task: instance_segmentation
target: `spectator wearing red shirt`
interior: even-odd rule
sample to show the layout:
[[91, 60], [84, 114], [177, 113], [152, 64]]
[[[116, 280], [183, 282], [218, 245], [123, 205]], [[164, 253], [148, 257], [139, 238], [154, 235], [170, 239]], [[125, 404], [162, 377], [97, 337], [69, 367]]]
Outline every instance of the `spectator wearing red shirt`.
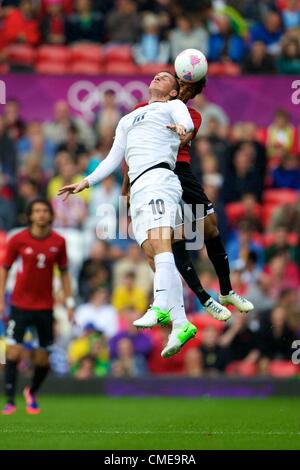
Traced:
[[33, 46], [37, 45], [39, 43], [40, 39], [39, 25], [37, 20], [34, 15], [34, 9], [31, 0], [21, 0], [19, 8], [8, 11], [7, 15], [4, 21], [2, 32], [3, 44], [8, 45], [14, 43], [24, 43]]

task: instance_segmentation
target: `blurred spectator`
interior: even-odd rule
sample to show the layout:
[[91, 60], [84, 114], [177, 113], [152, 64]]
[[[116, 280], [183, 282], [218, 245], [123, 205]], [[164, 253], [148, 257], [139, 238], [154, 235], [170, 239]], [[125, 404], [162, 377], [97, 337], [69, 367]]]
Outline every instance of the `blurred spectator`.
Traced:
[[140, 65], [151, 63], [155, 63], [164, 64], [168, 63], [170, 55], [170, 48], [169, 43], [161, 38], [159, 20], [157, 16], [151, 13], [146, 13], [143, 18], [143, 31], [140, 38], [139, 42], [135, 44], [133, 51], [134, 51], [134, 58], [136, 63]]
[[115, 9], [108, 13], [106, 20], [106, 31], [110, 42], [122, 44], [134, 44], [137, 40], [139, 35], [140, 29], [140, 18], [137, 12], [137, 3], [133, 0], [118, 0], [115, 5]]
[[206, 327], [203, 331], [203, 336], [201, 344], [199, 349], [200, 351], [200, 360], [202, 372], [211, 376], [215, 376], [224, 371], [227, 361], [227, 357], [228, 353], [225, 347], [219, 345], [219, 332], [215, 328], [211, 327]]
[[239, 229], [234, 238], [232, 238], [227, 244], [227, 249], [228, 257], [231, 264], [239, 260], [246, 262], [250, 252], [255, 252], [257, 256], [257, 261], [259, 267], [263, 266], [263, 248], [259, 243], [254, 240], [253, 233], [253, 227], [246, 222], [240, 222]]
[[288, 188], [298, 190], [300, 190], [300, 170], [299, 163], [298, 159], [294, 156], [288, 153], [284, 153], [279, 165], [272, 172], [272, 187], [277, 188]]
[[251, 27], [250, 31], [251, 43], [252, 44], [257, 41], [261, 41], [266, 45], [268, 52], [275, 55], [279, 53], [280, 47], [280, 41], [283, 31], [281, 22], [281, 18], [278, 12], [274, 11], [269, 11], [264, 14], [263, 22], [259, 22]]
[[253, 330], [249, 326], [247, 322], [247, 316], [237, 313], [233, 315], [231, 323], [219, 340], [220, 347], [228, 348], [228, 357], [229, 365], [226, 370], [231, 374], [254, 375], [256, 371], [256, 364], [260, 356], [259, 347], [257, 336]]
[[145, 292], [149, 293], [152, 289], [153, 275], [148, 263], [138, 245], [134, 244], [130, 244], [125, 255], [121, 259], [116, 261], [113, 266], [113, 275], [114, 287], [121, 285], [123, 279], [127, 272], [135, 272], [135, 278], [136, 286]]
[[268, 154], [271, 157], [277, 156], [278, 152], [278, 149], [283, 149], [294, 154], [298, 152], [298, 140], [297, 131], [294, 125], [290, 122], [290, 118], [288, 112], [283, 109], [278, 109], [275, 114], [272, 123], [267, 127], [265, 141]]
[[274, 209], [274, 211], [271, 217], [270, 223], [268, 228], [271, 232], [275, 230], [278, 226], [283, 226], [287, 229], [289, 233], [300, 233], [300, 202], [297, 202], [297, 204], [284, 204]]
[[286, 0], [286, 4], [282, 11], [282, 19], [285, 30], [293, 29], [295, 28], [299, 28], [300, 26], [300, 17], [299, 0]]
[[68, 130], [67, 131], [66, 141], [58, 145], [57, 150], [58, 152], [63, 151], [64, 151], [68, 152], [71, 156], [75, 164], [76, 163], [78, 162], [78, 157], [82, 154], [86, 152], [87, 150], [85, 146], [80, 140], [79, 132], [76, 126], [77, 125], [71, 124]]
[[14, 185], [16, 181], [17, 161], [17, 157], [16, 148], [13, 140], [9, 136], [5, 126], [4, 118], [0, 115], [0, 163], [1, 173], [4, 177], [7, 183]]
[[128, 310], [124, 309], [122, 313], [122, 317], [125, 323], [125, 330], [118, 333], [110, 339], [110, 355], [113, 361], [112, 364], [112, 374], [117, 376], [124, 375], [141, 375], [147, 371], [147, 360], [152, 349], [152, 343], [150, 335], [136, 329], [133, 325], [133, 321], [138, 318], [139, 315], [133, 310], [129, 309]]
[[212, 62], [225, 62], [229, 60], [238, 63], [242, 61], [244, 56], [246, 52], [246, 45], [244, 39], [233, 31], [231, 25], [230, 18], [226, 16], [219, 15], [217, 19], [218, 28], [218, 32], [211, 34], [209, 38], [209, 46], [208, 59]]
[[107, 242], [100, 240], [95, 240], [92, 245], [90, 253], [87, 259], [83, 263], [80, 270], [78, 281], [79, 294], [82, 300], [85, 301], [90, 297], [92, 291], [99, 287], [105, 287], [111, 292], [111, 273], [112, 265], [111, 267], [110, 247]]
[[[74, 1], [72, 0], [60, 0], [62, 4], [63, 12], [66, 15], [64, 16], [71, 14], [73, 11], [73, 5]], [[47, 5], [49, 1], [50, 0], [41, 0], [41, 12], [42, 18], [46, 13], [47, 9]]]
[[201, 364], [201, 360], [200, 351], [195, 348], [191, 348], [186, 351], [186, 353], [184, 356], [184, 372], [187, 376], [192, 377], [199, 377], [202, 373]]
[[289, 251], [288, 252], [291, 260], [297, 263], [298, 267], [300, 267], [300, 252], [299, 241], [296, 246], [290, 244], [288, 237], [289, 233], [285, 226], [279, 226], [273, 230], [273, 234], [272, 232], [273, 238], [272, 242], [265, 250], [265, 260], [268, 264], [274, 255], [283, 250]]
[[116, 377], [132, 377], [144, 375], [147, 369], [145, 360], [142, 356], [135, 354], [134, 348], [132, 343], [129, 338], [124, 338], [119, 339], [117, 343], [117, 355], [116, 359], [112, 360], [111, 365], [111, 374]]
[[107, 341], [103, 334], [95, 329], [94, 325], [87, 324], [82, 335], [71, 341], [68, 350], [68, 356], [71, 367], [71, 372], [77, 379], [88, 379], [97, 376], [103, 376], [107, 373], [109, 365], [109, 353]]
[[202, 93], [194, 98], [192, 106], [201, 114], [202, 118], [202, 122], [200, 128], [198, 132], [198, 136], [201, 135], [205, 135], [207, 131], [207, 126], [210, 118], [214, 118], [218, 121], [221, 126], [229, 126], [229, 118], [225, 111], [218, 105], [214, 103], [208, 101]]
[[75, 5], [75, 12], [71, 15], [67, 17], [66, 26], [66, 38], [68, 43], [81, 42], [79, 41], [101, 42], [103, 39], [104, 29], [102, 16], [100, 12], [94, 12], [92, 9], [92, 4], [90, 0], [76, 0]]
[[260, 330], [260, 349], [261, 353], [260, 366], [260, 370], [262, 373], [266, 373], [270, 361], [275, 360], [280, 360], [291, 361], [292, 349], [292, 344], [296, 337], [295, 333], [291, 329], [287, 321], [287, 312], [283, 307], [277, 306], [272, 310], [270, 317], [262, 323]]
[[[15, 206], [13, 202], [6, 198], [0, 195], [0, 230], [6, 232], [14, 228], [16, 224], [16, 215]], [[1, 180], [0, 182], [0, 189], [1, 187]]]
[[189, 48], [193, 48], [200, 49], [206, 56], [208, 49], [208, 34], [206, 30], [202, 27], [194, 27], [191, 19], [188, 16], [182, 15], [177, 17], [176, 24], [176, 28], [171, 31], [169, 37], [170, 44], [171, 50], [171, 58], [173, 62], [178, 54], [185, 49]]
[[78, 328], [79, 326], [78, 333], [81, 334], [88, 325], [93, 325], [94, 329], [103, 333], [106, 337], [110, 338], [114, 336], [118, 330], [119, 322], [117, 313], [113, 306], [109, 304], [108, 290], [104, 288], [98, 288], [92, 292], [88, 302], [81, 305], [76, 309], [75, 316], [75, 323]]
[[121, 117], [122, 117], [120, 110], [118, 107], [116, 93], [112, 90], [106, 90], [103, 94], [103, 100], [101, 104], [101, 109], [97, 118], [96, 126], [96, 130], [100, 138], [109, 139], [109, 135], [112, 139], [114, 136], [115, 130]]
[[24, 120], [20, 117], [20, 106], [19, 102], [15, 99], [8, 99], [4, 108], [3, 118], [4, 122], [5, 129], [9, 136], [13, 141], [17, 141], [23, 134], [25, 130], [25, 124]]
[[63, 11], [63, 0], [46, 0], [45, 3], [46, 13], [42, 20], [40, 24], [40, 29], [43, 43], [54, 44], [65, 44], [65, 21]]
[[[97, 185], [91, 188], [91, 197], [89, 207], [89, 217], [87, 221], [87, 226], [91, 228], [96, 228], [98, 237], [106, 235], [110, 238], [114, 237], [117, 229], [117, 225], [119, 206], [119, 199], [121, 192], [120, 186], [116, 181], [114, 175], [111, 175], [102, 181], [101, 185]], [[110, 232], [113, 236], [109, 236]]]
[[215, 212], [217, 216], [218, 224], [218, 228], [220, 232], [222, 240], [226, 241], [228, 237], [228, 223], [223, 203], [220, 197], [220, 188], [221, 190], [220, 182], [216, 180], [206, 176], [204, 176], [203, 179], [203, 184], [202, 184], [204, 191], [208, 198], [213, 204]]
[[268, 294], [274, 301], [278, 301], [281, 291], [287, 289], [293, 289], [297, 290], [300, 286], [300, 274], [299, 269], [296, 264], [289, 258], [289, 254], [286, 249], [282, 249], [276, 252], [265, 267], [262, 276], [263, 282], [269, 284]]
[[283, 44], [281, 54], [277, 60], [277, 69], [279, 74], [286, 75], [290, 74], [293, 75], [300, 75], [300, 47], [299, 40], [295, 38], [290, 39], [286, 39]]
[[26, 210], [29, 203], [33, 200], [40, 196], [39, 186], [36, 181], [28, 178], [22, 178], [18, 185], [18, 194], [16, 202], [17, 214], [18, 214], [17, 219], [17, 226], [26, 226], [27, 222]]
[[50, 175], [53, 175], [54, 160], [56, 147], [54, 142], [50, 139], [44, 137], [43, 128], [40, 122], [36, 121], [31, 121], [27, 126], [25, 134], [18, 140], [17, 147], [19, 156], [18, 167], [21, 168], [26, 164], [26, 161], [29, 156], [39, 161], [44, 171]]
[[249, 287], [255, 285], [258, 281], [261, 273], [261, 269], [257, 264], [258, 257], [257, 256], [256, 252], [252, 251], [249, 251], [248, 256], [247, 254], [246, 259], [244, 262], [241, 274], [241, 280], [243, 284], [248, 286], [247, 291], [249, 290]]
[[54, 103], [54, 115], [52, 120], [44, 122], [44, 131], [45, 137], [52, 140], [58, 144], [66, 142], [67, 138], [68, 131], [71, 127], [75, 125], [79, 131], [80, 141], [89, 149], [93, 148], [95, 142], [95, 138], [94, 134], [91, 129], [83, 119], [77, 117], [73, 118], [71, 115], [69, 104], [65, 100], [60, 100]]
[[236, 150], [233, 156], [232, 162], [232, 166], [225, 176], [224, 187], [224, 198], [225, 202], [231, 202], [238, 201], [246, 194], [253, 194], [258, 202], [261, 200], [263, 188], [263, 181], [259, 174], [255, 165], [255, 149], [253, 145], [249, 144], [241, 144]]
[[134, 272], [129, 271], [125, 274], [121, 284], [116, 286], [112, 294], [112, 304], [117, 310], [121, 310], [125, 308], [132, 308], [138, 312], [143, 313], [147, 310], [148, 302], [146, 292], [135, 285], [136, 277]]
[[248, 54], [245, 58], [243, 62], [243, 72], [246, 74], [251, 74], [255, 75], [264, 74], [272, 74], [276, 72], [274, 60], [271, 54], [267, 53], [266, 45], [261, 41], [257, 41], [253, 43], [253, 44]]
[[39, 25], [34, 13], [33, 2], [30, 0], [20, 0], [19, 7], [18, 9], [14, 9], [8, 10], [6, 17], [4, 18], [2, 30], [2, 42], [7, 45], [13, 43], [22, 43], [34, 46], [38, 44], [40, 40]]

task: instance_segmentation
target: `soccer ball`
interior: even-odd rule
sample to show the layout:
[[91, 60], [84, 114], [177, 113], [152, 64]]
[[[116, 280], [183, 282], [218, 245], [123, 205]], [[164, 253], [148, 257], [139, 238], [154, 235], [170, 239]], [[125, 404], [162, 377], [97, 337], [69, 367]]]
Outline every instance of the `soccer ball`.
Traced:
[[200, 51], [196, 49], [187, 49], [183, 51], [176, 57], [174, 65], [176, 73], [179, 79], [185, 82], [193, 83], [198, 81], [202, 79], [206, 75], [208, 67], [206, 58], [204, 54]]

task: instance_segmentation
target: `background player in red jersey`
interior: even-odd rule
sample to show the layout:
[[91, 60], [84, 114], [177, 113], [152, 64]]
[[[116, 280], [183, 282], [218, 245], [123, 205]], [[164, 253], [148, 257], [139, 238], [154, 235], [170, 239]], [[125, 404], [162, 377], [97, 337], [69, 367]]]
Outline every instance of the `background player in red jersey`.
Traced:
[[[174, 172], [180, 180], [183, 192], [182, 200], [191, 207], [196, 221], [198, 217], [196, 205], [204, 205], [204, 240], [208, 255], [213, 265], [219, 280], [220, 288], [220, 303], [216, 302], [205, 290], [202, 285], [195, 269], [184, 238], [173, 243], [173, 250], [176, 266], [183, 278], [196, 295], [208, 313], [218, 320], [228, 320], [232, 314], [224, 305], [232, 305], [245, 314], [254, 308], [251, 302], [241, 296], [232, 289], [230, 278], [230, 271], [228, 257], [218, 229], [217, 221], [212, 202], [208, 198], [196, 177], [192, 173], [191, 164], [191, 157], [189, 151], [190, 143], [195, 137], [200, 127], [202, 119], [200, 114], [195, 109], [188, 107], [191, 116], [194, 124], [194, 131], [186, 134], [181, 139], [181, 143]], [[179, 80], [180, 86], [179, 99], [186, 103], [202, 92], [206, 84], [206, 78], [194, 83], [187, 83]], [[121, 191], [123, 195], [128, 195], [129, 184], [126, 167]], [[153, 266], [152, 260], [153, 254], [149, 245], [145, 242], [143, 247], [151, 266]], [[148, 104], [143, 102], [138, 104], [136, 108], [144, 106]]]
[[17, 366], [22, 354], [22, 346], [25, 330], [29, 327], [35, 326], [39, 340], [39, 346], [34, 355], [34, 371], [31, 386], [25, 388], [24, 393], [27, 413], [37, 414], [41, 411], [34, 396], [45, 379], [49, 370], [49, 354], [53, 341], [53, 296], [52, 291], [54, 267], [58, 264], [61, 274], [62, 287], [66, 297], [69, 319], [73, 317], [74, 300], [72, 296], [70, 276], [67, 270], [67, 258], [65, 242], [64, 238], [52, 230], [53, 210], [49, 202], [42, 199], [36, 199], [30, 203], [27, 211], [29, 227], [11, 237], [8, 243], [4, 263], [0, 270], [0, 315], [4, 310], [4, 298], [9, 269], [18, 258], [20, 264], [11, 300], [11, 313], [7, 331], [7, 340], [8, 344], [5, 371], [5, 390], [7, 402], [1, 414], [11, 414], [16, 411], [15, 400], [15, 389], [17, 374]]

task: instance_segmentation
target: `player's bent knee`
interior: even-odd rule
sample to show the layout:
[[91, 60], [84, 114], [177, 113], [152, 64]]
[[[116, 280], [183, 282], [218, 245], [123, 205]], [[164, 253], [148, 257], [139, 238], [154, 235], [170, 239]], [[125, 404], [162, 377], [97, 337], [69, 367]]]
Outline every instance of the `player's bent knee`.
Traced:
[[47, 350], [41, 349], [39, 349], [35, 351], [34, 358], [34, 364], [37, 366], [44, 367], [48, 367], [49, 365], [49, 353]]
[[205, 240], [213, 238], [218, 236], [219, 234], [219, 232], [216, 219], [215, 214], [211, 214], [205, 219], [204, 226], [204, 234]]
[[15, 344], [17, 345], [12, 345], [8, 346], [6, 353], [6, 356], [7, 360], [15, 362], [19, 362], [21, 359], [22, 353], [22, 349], [23, 351], [22, 345]]

